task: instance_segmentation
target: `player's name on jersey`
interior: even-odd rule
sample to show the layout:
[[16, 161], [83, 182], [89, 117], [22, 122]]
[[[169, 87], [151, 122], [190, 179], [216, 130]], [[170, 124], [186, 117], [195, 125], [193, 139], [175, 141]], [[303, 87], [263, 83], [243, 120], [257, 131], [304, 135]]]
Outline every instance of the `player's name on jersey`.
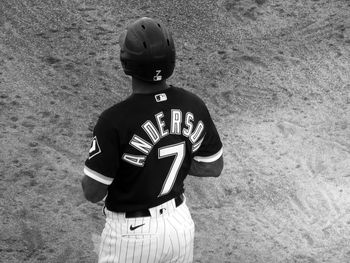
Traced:
[[132, 138], [129, 142], [130, 145], [139, 151], [143, 155], [138, 155], [126, 153], [123, 154], [122, 159], [136, 166], [142, 167], [148, 155], [156, 144], [163, 138], [169, 135], [182, 135], [187, 138], [192, 144], [192, 152], [197, 151], [203, 141], [204, 137], [200, 140], [199, 140], [204, 130], [204, 124], [200, 119], [197, 123], [196, 127], [194, 127], [195, 115], [189, 111], [184, 114], [178, 109], [172, 109], [171, 114], [170, 123], [165, 123], [163, 111], [154, 115], [156, 125], [150, 120], [145, 121], [141, 126], [149, 138], [142, 138], [141, 136], [134, 134]]

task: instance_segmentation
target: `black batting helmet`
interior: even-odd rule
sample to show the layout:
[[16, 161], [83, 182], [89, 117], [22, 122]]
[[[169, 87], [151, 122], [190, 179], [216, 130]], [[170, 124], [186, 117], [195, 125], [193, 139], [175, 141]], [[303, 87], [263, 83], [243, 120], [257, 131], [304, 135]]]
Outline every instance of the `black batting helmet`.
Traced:
[[127, 31], [120, 35], [120, 58], [125, 74], [130, 75], [141, 80], [149, 82], [157, 82], [169, 78], [173, 73], [175, 65], [175, 46], [171, 34], [164, 25], [159, 21], [151, 18], [143, 17], [128, 26]]

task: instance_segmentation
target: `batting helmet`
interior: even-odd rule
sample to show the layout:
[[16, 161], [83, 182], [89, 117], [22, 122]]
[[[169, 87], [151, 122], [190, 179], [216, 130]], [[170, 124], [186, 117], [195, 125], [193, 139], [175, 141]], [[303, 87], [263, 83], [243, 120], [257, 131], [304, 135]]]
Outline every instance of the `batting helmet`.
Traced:
[[130, 75], [141, 80], [149, 82], [157, 82], [169, 78], [173, 73], [175, 65], [175, 46], [171, 34], [161, 22], [151, 18], [143, 17], [128, 26], [127, 31], [120, 35], [120, 58], [125, 74]]

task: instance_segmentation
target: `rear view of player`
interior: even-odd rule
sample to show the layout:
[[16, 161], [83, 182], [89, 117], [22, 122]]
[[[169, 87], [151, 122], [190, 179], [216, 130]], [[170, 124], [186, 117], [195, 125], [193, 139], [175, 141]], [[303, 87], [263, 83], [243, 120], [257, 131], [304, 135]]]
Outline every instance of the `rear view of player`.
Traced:
[[187, 175], [203, 177], [218, 177], [223, 169], [222, 144], [220, 138], [206, 106], [200, 98], [186, 90], [166, 84], [166, 79], [172, 75], [175, 65], [175, 47], [171, 34], [162, 22], [149, 18], [141, 18], [131, 24], [120, 37], [120, 58], [125, 74], [132, 76], [132, 94], [123, 101], [116, 104], [103, 112], [95, 126], [89, 156], [85, 163], [82, 185], [85, 196], [90, 202], [98, 202], [105, 198], [106, 223], [101, 238], [99, 262], [192, 262], [193, 256], [194, 224], [187, 206], [184, 194], [184, 181]]

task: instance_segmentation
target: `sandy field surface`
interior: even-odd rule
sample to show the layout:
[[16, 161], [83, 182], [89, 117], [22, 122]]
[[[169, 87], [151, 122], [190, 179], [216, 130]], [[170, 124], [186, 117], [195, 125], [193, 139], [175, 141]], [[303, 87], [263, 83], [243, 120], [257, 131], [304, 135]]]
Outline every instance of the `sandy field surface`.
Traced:
[[118, 37], [128, 23], [142, 16], [156, 17], [164, 21], [173, 31], [177, 52], [177, 68], [168, 83], [196, 92], [207, 104], [223, 139], [225, 167], [221, 177], [212, 179], [186, 178], [186, 194], [196, 227], [194, 262], [270, 263], [274, 262], [299, 263], [331, 262], [338, 263], [350, 263], [350, 0], [217, 0], [169, 1], [161, 0], [135, 1], [99, 0], [0, 0], [0, 262], [96, 262], [99, 237], [103, 227], [102, 203], [91, 204], [84, 200], [80, 185], [83, 166], [91, 143], [92, 129], [99, 115], [103, 110], [130, 95], [130, 79], [124, 75], [119, 59]]

